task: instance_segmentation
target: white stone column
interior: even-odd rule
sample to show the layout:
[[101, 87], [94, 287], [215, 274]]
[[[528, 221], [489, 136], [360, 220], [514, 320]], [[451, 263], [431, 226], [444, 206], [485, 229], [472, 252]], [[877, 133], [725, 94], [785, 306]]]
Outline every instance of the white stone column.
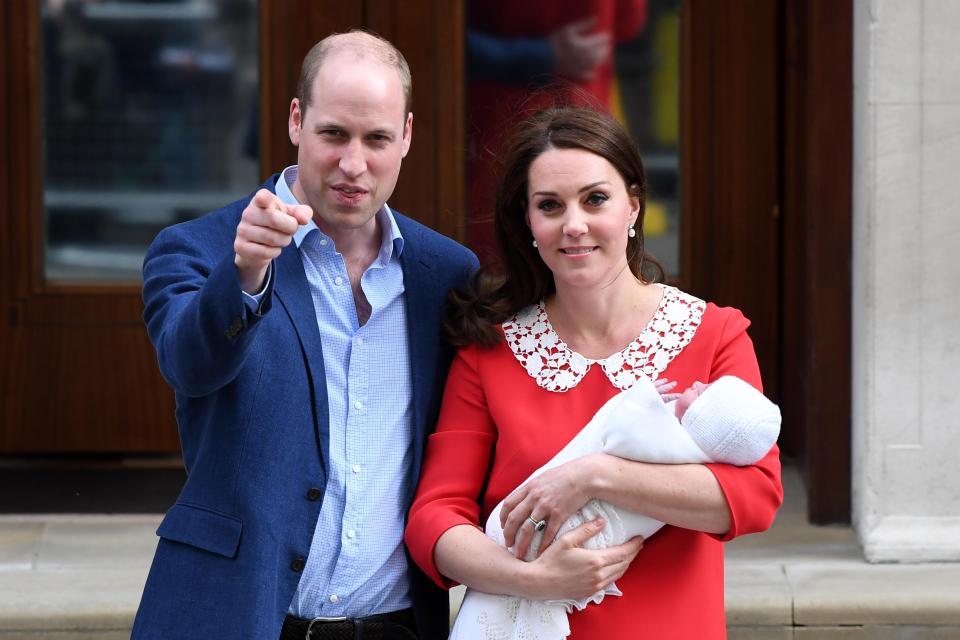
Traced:
[[855, 0], [854, 39], [854, 216], [852, 340], [853, 344], [853, 524], [869, 561], [960, 561], [960, 0]]

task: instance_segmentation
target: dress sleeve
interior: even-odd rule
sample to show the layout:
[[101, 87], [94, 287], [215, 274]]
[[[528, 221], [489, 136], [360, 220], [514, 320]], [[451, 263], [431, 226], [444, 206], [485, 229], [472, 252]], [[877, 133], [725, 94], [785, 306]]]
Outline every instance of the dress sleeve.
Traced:
[[410, 512], [404, 538], [414, 561], [438, 585], [446, 589], [456, 584], [440, 574], [434, 562], [434, 548], [441, 535], [453, 526], [467, 524], [479, 527], [481, 493], [487, 477], [497, 433], [488, 409], [478, 370], [480, 353], [478, 347], [472, 346], [460, 350], [454, 359], [448, 376], [437, 429], [429, 438], [418, 488]]
[[[719, 540], [727, 541], [741, 535], [763, 531], [769, 528], [782, 501], [781, 468], [778, 447], [775, 443], [766, 456], [755, 464], [741, 467], [718, 463], [706, 465], [716, 477], [729, 505], [731, 517], [731, 527], [726, 534], [713, 536]], [[710, 382], [726, 375], [737, 376], [762, 391], [759, 368], [752, 342], [746, 332], [750, 322], [736, 309], [724, 309], [727, 313], [711, 368]]]

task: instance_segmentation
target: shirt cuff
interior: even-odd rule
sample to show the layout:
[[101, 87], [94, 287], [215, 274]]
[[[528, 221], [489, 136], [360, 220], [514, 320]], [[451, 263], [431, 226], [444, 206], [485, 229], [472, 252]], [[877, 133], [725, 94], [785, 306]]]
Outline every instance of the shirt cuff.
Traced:
[[244, 301], [248, 309], [257, 316], [261, 315], [261, 310], [262, 302], [271, 283], [272, 277], [273, 265], [272, 262], [268, 265], [268, 270], [262, 288], [255, 294], [250, 294], [243, 290]]

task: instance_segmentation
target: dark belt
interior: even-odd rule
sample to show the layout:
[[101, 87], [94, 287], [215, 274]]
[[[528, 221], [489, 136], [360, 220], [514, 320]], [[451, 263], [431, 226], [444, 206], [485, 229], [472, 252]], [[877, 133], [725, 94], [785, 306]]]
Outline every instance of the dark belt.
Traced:
[[284, 621], [279, 640], [416, 640], [416, 626], [412, 608], [404, 610], [358, 618], [330, 618], [302, 619], [287, 615]]

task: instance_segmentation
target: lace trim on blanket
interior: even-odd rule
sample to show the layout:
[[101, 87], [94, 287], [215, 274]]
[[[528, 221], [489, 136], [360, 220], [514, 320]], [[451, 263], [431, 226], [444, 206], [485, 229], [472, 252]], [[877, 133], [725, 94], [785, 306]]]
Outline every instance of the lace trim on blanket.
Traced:
[[706, 305], [704, 301], [670, 286], [658, 285], [664, 289], [660, 306], [640, 335], [623, 350], [604, 359], [589, 359], [570, 349], [559, 337], [550, 323], [543, 302], [525, 308], [503, 323], [502, 327], [508, 344], [517, 359], [539, 386], [549, 391], [564, 392], [576, 386], [586, 375], [593, 364], [599, 364], [612, 384], [622, 391], [631, 388], [642, 375], [653, 381], [690, 342], [700, 324]]

